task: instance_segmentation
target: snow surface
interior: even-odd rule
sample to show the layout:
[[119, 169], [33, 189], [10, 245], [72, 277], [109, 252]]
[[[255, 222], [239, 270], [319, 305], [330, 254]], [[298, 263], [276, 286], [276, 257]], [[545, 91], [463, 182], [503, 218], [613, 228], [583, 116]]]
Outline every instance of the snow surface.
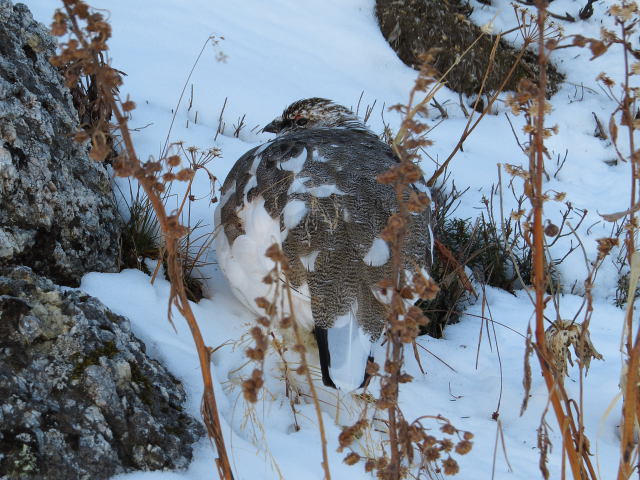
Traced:
[[[361, 115], [366, 105], [377, 102], [369, 123], [376, 133], [383, 129], [382, 107], [405, 102], [417, 74], [400, 62], [380, 33], [373, 14], [374, 0], [240, 0], [136, 0], [94, 0], [93, 6], [109, 9], [114, 36], [110, 43], [113, 66], [127, 73], [121, 92], [137, 102], [132, 121], [139, 156], [160, 156], [167, 138], [204, 149], [219, 147], [224, 155], [210, 166], [221, 182], [238, 157], [271, 137], [255, 127], [266, 125], [294, 100], [318, 95], [355, 108], [362, 92]], [[534, 359], [530, 408], [521, 416], [524, 336], [534, 311], [524, 290], [515, 295], [487, 287], [485, 308], [481, 301], [470, 307], [461, 322], [448, 328], [443, 339], [420, 337], [420, 357], [427, 374], [422, 375], [410, 351], [407, 368], [416, 380], [401, 389], [401, 403], [407, 419], [439, 413], [475, 435], [473, 451], [460, 459], [461, 479], [499, 479], [539, 479], [536, 432], [548, 395]], [[215, 264], [206, 269], [208, 298], [193, 307], [207, 343], [217, 349], [213, 356], [215, 388], [232, 465], [237, 479], [281, 478], [302, 480], [322, 478], [320, 441], [311, 403], [296, 404], [297, 432], [275, 359], [270, 360], [264, 399], [253, 407], [244, 403], [239, 384], [252, 368], [244, 355], [253, 314], [236, 301]], [[556, 157], [567, 155], [565, 166], [545, 184], [548, 189], [566, 193], [573, 206], [590, 211], [579, 231], [589, 258], [596, 256], [596, 239], [610, 235], [610, 228], [596, 214], [625, 210], [629, 196], [628, 165], [608, 166], [605, 162], [616, 157], [611, 144], [594, 137], [594, 111], [606, 125], [613, 103], [594, 82], [600, 70], [619, 80], [622, 69], [620, 51], [615, 49], [592, 62], [588, 50], [565, 49], [554, 54], [554, 60], [567, 79], [552, 100], [554, 108], [546, 123], [559, 125], [560, 133], [549, 140], [551, 175]], [[150, 354], [162, 360], [183, 382], [189, 394], [188, 410], [198, 417], [202, 391], [198, 362], [187, 325], [176, 316], [176, 333], [166, 319], [169, 285], [160, 278], [152, 286], [146, 274], [128, 269], [118, 274], [87, 274], [80, 287], [132, 321], [133, 330], [146, 343]], [[617, 278], [615, 267], [607, 263], [598, 274], [591, 327], [593, 343], [606, 359], [593, 362], [584, 389], [585, 422], [601, 478], [613, 478], [617, 464], [619, 404], [607, 415], [608, 409], [618, 396], [619, 346], [623, 312], [611, 304]], [[480, 201], [497, 181], [498, 164], [525, 164], [504, 114], [509, 109], [498, 104], [496, 115], [486, 116], [452, 163], [451, 173], [459, 190], [468, 187], [455, 216], [474, 218], [483, 210]], [[348, 423], [354, 400], [343, 393], [321, 389], [332, 478], [372, 478], [360, 466], [347, 467], [336, 450], [340, 424]], [[458, 105], [458, 95], [444, 88], [437, 97], [450, 116], [429, 133], [435, 144], [427, 151], [434, 161], [445, 159], [467, 123]], [[188, 471], [137, 473], [117, 477], [126, 480], [215, 479], [214, 450], [203, 438]], [[496, 32], [516, 25], [509, 1], [493, 0], [493, 8], [474, 1], [473, 20], [480, 25], [491, 22]], [[212, 225], [213, 207], [208, 200], [209, 179], [198, 175], [191, 192], [200, 200], [191, 203], [191, 218]], [[604, 12], [610, 0], [594, 3], [595, 15], [587, 21], [564, 25], [567, 32], [598, 36], [600, 27], [613, 25]], [[585, 276], [584, 256], [578, 249], [559, 266], [564, 285], [581, 286]], [[554, 447], [549, 466], [553, 478], [559, 478], [561, 445], [555, 418], [547, 415]], [[37, 19], [48, 24], [58, 3], [50, 0], [25, 0]], [[173, 112], [196, 57], [210, 34], [219, 39], [217, 47], [207, 46], [189, 81], [169, 135]], [[572, 319], [583, 299], [576, 295], [561, 297], [562, 314]], [[576, 13], [584, 2], [555, 0], [553, 11]], [[498, 410], [509, 466], [499, 445], [494, 459], [498, 425], [490, 416]], [[563, 205], [548, 202], [545, 217], [558, 224]], [[571, 367], [566, 387], [578, 398], [578, 371]], [[479, 338], [482, 315], [490, 315], [496, 323]], [[224, 131], [213, 141], [225, 97]], [[247, 127], [235, 139], [233, 130], [244, 114]], [[553, 255], [563, 255], [570, 239], [553, 246]], [[399, 118], [384, 108], [384, 119], [396, 128]], [[435, 167], [427, 157], [421, 164], [428, 175]], [[505, 195], [507, 214], [515, 201]], [[517, 133], [523, 119], [512, 117]], [[362, 439], [363, 448], [371, 448], [372, 439]], [[343, 410], [333, 410], [339, 395]], [[193, 88], [192, 108], [188, 110], [191, 84]], [[223, 52], [226, 62], [216, 60]]]

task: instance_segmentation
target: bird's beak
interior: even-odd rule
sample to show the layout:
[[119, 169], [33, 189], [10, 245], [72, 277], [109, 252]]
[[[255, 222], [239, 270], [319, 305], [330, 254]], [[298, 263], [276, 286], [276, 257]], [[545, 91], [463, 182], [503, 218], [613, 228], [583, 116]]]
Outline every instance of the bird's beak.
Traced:
[[283, 122], [281, 117], [278, 117], [264, 127], [262, 131], [265, 132], [277, 134], [281, 131]]

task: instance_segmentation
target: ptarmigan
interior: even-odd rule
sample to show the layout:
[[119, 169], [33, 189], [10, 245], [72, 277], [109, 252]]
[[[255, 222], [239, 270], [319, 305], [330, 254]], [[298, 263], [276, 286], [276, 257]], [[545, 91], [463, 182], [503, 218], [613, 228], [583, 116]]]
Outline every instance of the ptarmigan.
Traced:
[[[233, 166], [223, 185], [215, 219], [217, 229], [216, 246], [218, 261], [236, 296], [251, 309], [260, 315], [254, 300], [258, 297], [269, 297], [275, 287], [261, 281], [275, 264], [264, 253], [274, 243], [280, 244], [289, 264], [289, 281], [293, 288], [295, 315], [299, 323], [313, 333], [318, 344], [322, 376], [325, 385], [352, 391], [362, 384], [373, 344], [379, 343], [386, 321], [386, 297], [378, 284], [391, 274], [390, 248], [380, 235], [390, 215], [396, 211], [396, 197], [392, 186], [378, 183], [376, 177], [398, 162], [391, 148], [370, 131], [349, 109], [322, 98], [310, 98], [293, 103], [263, 130], [276, 134], [276, 138], [247, 152]], [[428, 209], [412, 215], [403, 251], [405, 269], [426, 271], [431, 265], [433, 238], [430, 226], [431, 215]], [[421, 181], [413, 185], [416, 190], [429, 194], [427, 186]]]

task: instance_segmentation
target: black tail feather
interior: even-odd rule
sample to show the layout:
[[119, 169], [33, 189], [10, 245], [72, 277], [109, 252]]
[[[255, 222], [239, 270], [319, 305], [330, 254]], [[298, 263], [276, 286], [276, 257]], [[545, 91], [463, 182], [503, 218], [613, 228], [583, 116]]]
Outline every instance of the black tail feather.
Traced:
[[331, 364], [329, 348], [328, 347], [328, 334], [327, 329], [315, 326], [314, 329], [314, 335], [318, 346], [320, 362], [323, 384], [329, 387], [336, 388], [336, 387], [329, 374], [329, 368]]

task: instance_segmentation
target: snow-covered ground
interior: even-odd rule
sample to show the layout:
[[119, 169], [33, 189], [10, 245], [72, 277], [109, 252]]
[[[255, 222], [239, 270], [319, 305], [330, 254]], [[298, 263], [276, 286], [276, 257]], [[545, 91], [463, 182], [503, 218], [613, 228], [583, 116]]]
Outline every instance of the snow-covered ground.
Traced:
[[[369, 123], [374, 132], [382, 131], [382, 107], [405, 102], [417, 74], [398, 59], [377, 28], [373, 0], [189, 0], [95, 0], [92, 5], [108, 9], [114, 33], [110, 44], [113, 66], [127, 73], [122, 91], [138, 103], [132, 119], [139, 156], [160, 156], [182, 88], [203, 44], [211, 34], [218, 39], [217, 47], [207, 46], [189, 81], [168, 138], [204, 149], [219, 147], [223, 155], [209, 166], [221, 182], [239, 155], [271, 136], [253, 127], [265, 125], [293, 100], [317, 95], [355, 108], [362, 92], [361, 109], [377, 101]], [[418, 342], [431, 352], [419, 351], [427, 374], [422, 375], [410, 354], [408, 370], [417, 380], [403, 387], [400, 398], [406, 418], [440, 414], [475, 435], [473, 452], [461, 458], [461, 479], [491, 479], [523, 479], [540, 478], [535, 433], [547, 403], [547, 392], [534, 360], [530, 407], [521, 417], [524, 336], [534, 310], [525, 292], [514, 295], [487, 287], [487, 305], [494, 321], [489, 344], [486, 328], [478, 350], [482, 302], [470, 307], [461, 322], [448, 328], [443, 339], [421, 337]], [[274, 377], [267, 381], [267, 398], [248, 408], [238, 385], [242, 374], [251, 371], [243, 351], [249, 343], [244, 336], [253, 316], [235, 300], [215, 263], [203, 272], [208, 276], [207, 298], [193, 307], [208, 345], [218, 349], [213, 356], [215, 385], [226, 441], [237, 479], [281, 478], [302, 480], [322, 477], [320, 440], [311, 403], [296, 405], [300, 432], [292, 428], [294, 420], [280, 382]], [[566, 164], [545, 187], [567, 194], [574, 207], [590, 211], [579, 232], [588, 255], [594, 258], [597, 238], [609, 236], [610, 228], [597, 215], [625, 210], [629, 196], [628, 165], [609, 166], [605, 161], [616, 158], [611, 144], [594, 137], [594, 111], [606, 124], [615, 104], [596, 86], [595, 77], [601, 70], [618, 80], [623, 68], [619, 50], [614, 49], [591, 63], [589, 50], [566, 49], [553, 54], [555, 63], [568, 78], [554, 98], [548, 125], [557, 124], [561, 132], [547, 142], [553, 157], [567, 153]], [[198, 416], [202, 390], [196, 354], [187, 325], [177, 318], [177, 335], [165, 318], [169, 288], [162, 278], [151, 285], [147, 275], [129, 269], [118, 274], [90, 273], [80, 287], [132, 321], [134, 331], [185, 385], [189, 393], [189, 411]], [[614, 477], [618, 456], [617, 433], [619, 406], [606, 413], [618, 394], [619, 346], [623, 312], [612, 305], [618, 275], [610, 263], [599, 272], [591, 328], [592, 339], [605, 360], [593, 362], [584, 390], [585, 422], [602, 479]], [[498, 175], [498, 164], [526, 163], [505, 117], [506, 106], [498, 105], [498, 113], [485, 118], [452, 163], [452, 175], [459, 190], [469, 187], [455, 216], [475, 218]], [[456, 93], [443, 89], [437, 98], [446, 107], [450, 117], [431, 131], [431, 158], [446, 159], [466, 124]], [[124, 475], [121, 479], [207, 479], [216, 477], [213, 448], [202, 439], [188, 472], [159, 472]], [[336, 453], [339, 427], [330, 408], [324, 408], [332, 478], [371, 478], [360, 465], [349, 467], [342, 463], [343, 454]], [[480, 25], [492, 21], [496, 31], [516, 25], [509, 1], [494, 0], [491, 8], [474, 1], [473, 20]], [[205, 174], [196, 179], [193, 194], [202, 200], [191, 203], [192, 219], [211, 225], [214, 207], [206, 196], [211, 186]], [[603, 12], [610, 1], [597, 1], [592, 19], [565, 26], [566, 32], [597, 36], [601, 26], [613, 23]], [[581, 284], [585, 277], [584, 255], [577, 249], [560, 267], [563, 285]], [[555, 417], [547, 416], [554, 448], [549, 461], [552, 478], [559, 478], [561, 444]], [[26, 0], [37, 19], [48, 25], [58, 4], [53, 0]], [[572, 319], [583, 299], [567, 294], [561, 298], [562, 315]], [[584, 2], [557, 0], [551, 4], [555, 13], [576, 12]], [[548, 202], [545, 216], [557, 223], [564, 205]], [[498, 410], [508, 462], [496, 440], [498, 424], [490, 418]], [[214, 141], [219, 115], [226, 98], [225, 131]], [[573, 367], [566, 387], [578, 396], [578, 371]], [[234, 126], [244, 114], [247, 125], [235, 139]], [[384, 108], [384, 119], [394, 128], [399, 118]], [[553, 253], [560, 256], [568, 248], [568, 241], [555, 244]], [[422, 165], [427, 175], [434, 170], [434, 163], [426, 158]], [[505, 196], [507, 215], [514, 201]], [[322, 392], [323, 398], [332, 401], [333, 392]], [[518, 132], [523, 119], [512, 118]], [[215, 262], [215, 252], [211, 251], [207, 260]], [[193, 84], [192, 108], [188, 107]]]

